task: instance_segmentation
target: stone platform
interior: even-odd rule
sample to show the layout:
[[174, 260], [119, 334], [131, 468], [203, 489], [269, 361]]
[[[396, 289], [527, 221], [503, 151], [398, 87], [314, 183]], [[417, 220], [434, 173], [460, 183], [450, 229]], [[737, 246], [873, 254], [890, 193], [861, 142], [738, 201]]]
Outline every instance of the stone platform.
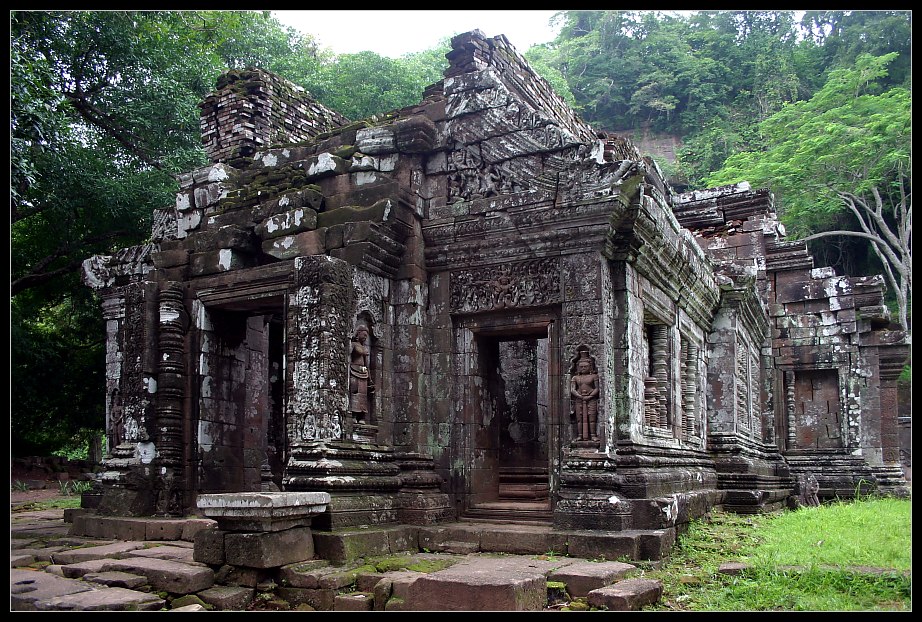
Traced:
[[[403, 526], [334, 532], [313, 532], [318, 551], [340, 550], [342, 559], [305, 559], [276, 568], [242, 568], [224, 564], [208, 564], [194, 561], [192, 540], [204, 531], [219, 530], [209, 519], [171, 519], [167, 528], [161, 519], [98, 517], [86, 511], [68, 511], [70, 530], [61, 510], [15, 513], [11, 522], [11, 610], [20, 611], [252, 610], [256, 609], [344, 611], [364, 610], [497, 611], [562, 609], [578, 599], [583, 607], [637, 609], [658, 599], [660, 585], [626, 583], [636, 572], [636, 566], [618, 561], [598, 561], [605, 551], [663, 551], [662, 543], [671, 542], [672, 534], [555, 532], [550, 526], [459, 523], [430, 527]], [[74, 528], [81, 524], [85, 531], [94, 521], [111, 530], [108, 537], [78, 535]], [[136, 540], [117, 537], [129, 532], [145, 536]], [[581, 545], [586, 551], [585, 558], [572, 555]], [[171, 538], [155, 538], [158, 533]]]

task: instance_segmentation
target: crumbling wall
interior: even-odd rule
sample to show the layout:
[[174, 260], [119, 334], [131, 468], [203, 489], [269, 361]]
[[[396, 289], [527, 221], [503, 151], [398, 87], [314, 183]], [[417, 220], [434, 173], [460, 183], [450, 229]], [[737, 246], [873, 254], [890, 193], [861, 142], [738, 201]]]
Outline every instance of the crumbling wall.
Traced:
[[295, 143], [315, 138], [320, 134], [348, 123], [348, 119], [322, 105], [303, 89], [279, 76], [260, 69], [244, 69], [225, 72], [218, 80], [215, 91], [208, 95], [201, 105], [202, 142], [212, 161], [233, 163], [237, 158], [248, 158], [257, 151], [278, 144]]

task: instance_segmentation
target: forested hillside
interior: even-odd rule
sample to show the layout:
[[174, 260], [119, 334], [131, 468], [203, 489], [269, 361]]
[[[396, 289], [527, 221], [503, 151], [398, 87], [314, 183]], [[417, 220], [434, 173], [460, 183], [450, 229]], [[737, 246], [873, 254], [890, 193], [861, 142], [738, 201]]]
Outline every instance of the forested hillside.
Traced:
[[[306, 87], [320, 102], [355, 120], [418, 102], [425, 86], [440, 80], [450, 43], [394, 60], [369, 52], [337, 56], [261, 11], [194, 11], [11, 11], [10, 53], [11, 100], [11, 448], [14, 455], [78, 452], [104, 425], [105, 328], [97, 299], [79, 282], [79, 265], [86, 257], [143, 242], [149, 235], [152, 210], [173, 203], [177, 175], [206, 163], [200, 144], [198, 106], [224, 69], [259, 65]], [[819, 262], [853, 274], [884, 272], [892, 277], [894, 307], [907, 325], [911, 300], [911, 123], [911, 11], [715, 11], [680, 14], [643, 11], [566, 11], [555, 16], [563, 26], [556, 41], [523, 51], [527, 59], [588, 122], [601, 129], [635, 129], [681, 142], [671, 176], [689, 189], [744, 179], [774, 190], [791, 233], [800, 236], [843, 229], [858, 235], [823, 235], [813, 247]]]

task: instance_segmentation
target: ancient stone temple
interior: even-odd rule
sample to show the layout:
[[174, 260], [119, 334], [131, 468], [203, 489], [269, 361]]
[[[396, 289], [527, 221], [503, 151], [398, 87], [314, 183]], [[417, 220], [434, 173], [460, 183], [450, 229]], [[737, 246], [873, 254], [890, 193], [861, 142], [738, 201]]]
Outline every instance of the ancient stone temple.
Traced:
[[99, 513], [174, 516], [194, 512], [198, 494], [270, 490], [327, 492], [332, 502], [311, 524], [315, 530], [475, 519], [543, 523], [559, 530], [673, 529], [716, 506], [747, 513], [785, 507], [812, 476], [820, 499], [871, 491], [906, 493], [900, 464], [895, 382], [909, 351], [907, 336], [890, 325], [881, 277], [846, 277], [815, 265], [804, 243], [786, 241], [769, 193], [744, 184], [678, 195], [630, 142], [587, 126], [502, 37], [488, 38], [476, 31], [455, 37], [443, 81], [429, 87], [415, 106], [354, 123], [325, 108], [296, 86], [261, 69], [227, 72], [201, 106], [203, 142], [213, 163], [180, 176], [176, 204], [156, 211], [150, 242], [84, 262], [84, 281], [100, 295], [107, 328], [107, 454]]

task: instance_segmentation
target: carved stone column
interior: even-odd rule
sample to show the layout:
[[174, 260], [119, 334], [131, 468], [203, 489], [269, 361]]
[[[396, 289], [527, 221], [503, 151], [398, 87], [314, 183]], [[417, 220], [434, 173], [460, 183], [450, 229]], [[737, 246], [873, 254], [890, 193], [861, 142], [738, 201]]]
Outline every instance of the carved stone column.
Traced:
[[697, 424], [696, 398], [697, 394], [698, 360], [699, 347], [689, 343], [686, 347], [683, 374], [682, 393], [684, 417], [684, 435], [686, 439], [695, 435]]
[[793, 371], [784, 371], [785, 393], [785, 406], [787, 425], [787, 449], [792, 449], [796, 447], [796, 428], [795, 405], [795, 375]]
[[183, 404], [185, 388], [184, 343], [189, 324], [189, 317], [183, 305], [183, 288], [179, 282], [166, 282], [161, 289], [159, 299], [159, 372], [156, 383], [156, 403], [158, 463], [161, 467], [161, 485], [157, 506], [158, 514], [176, 514], [182, 512], [180, 484], [182, 480], [183, 462]]
[[658, 427], [666, 427], [669, 423], [669, 418], [667, 398], [668, 384], [668, 326], [661, 324], [654, 324], [651, 330], [651, 343], [652, 373], [657, 385], [659, 405], [658, 410], [659, 416]]

